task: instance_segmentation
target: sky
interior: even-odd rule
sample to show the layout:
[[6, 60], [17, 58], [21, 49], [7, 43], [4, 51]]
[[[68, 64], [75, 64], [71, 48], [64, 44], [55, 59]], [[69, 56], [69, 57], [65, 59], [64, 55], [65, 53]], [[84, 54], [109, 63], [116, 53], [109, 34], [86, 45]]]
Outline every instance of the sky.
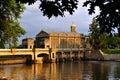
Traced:
[[98, 14], [98, 10], [96, 10], [96, 14], [90, 15], [88, 13], [88, 8], [86, 7], [82, 7], [82, 5], [85, 0], [81, 0], [79, 3], [78, 8], [73, 14], [73, 15], [68, 14], [70, 13], [65, 13], [65, 17], [57, 16], [59, 17], [53, 17], [49, 19], [45, 16], [42, 15], [44, 14], [40, 11], [39, 6], [39, 1], [38, 1], [32, 5], [27, 5], [26, 3], [25, 7], [26, 5], [26, 9], [21, 15], [21, 19], [19, 19], [20, 25], [25, 29], [27, 33], [21, 37], [20, 36], [19, 41], [18, 43], [21, 44], [21, 40], [25, 38], [32, 37], [30, 38], [35, 38], [38, 33], [42, 30], [46, 30], [63, 32], [70, 32], [70, 27], [72, 23], [76, 24], [76, 31], [77, 33], [81, 33], [85, 35], [88, 35], [89, 33], [89, 25], [92, 21], [93, 17], [94, 17]]

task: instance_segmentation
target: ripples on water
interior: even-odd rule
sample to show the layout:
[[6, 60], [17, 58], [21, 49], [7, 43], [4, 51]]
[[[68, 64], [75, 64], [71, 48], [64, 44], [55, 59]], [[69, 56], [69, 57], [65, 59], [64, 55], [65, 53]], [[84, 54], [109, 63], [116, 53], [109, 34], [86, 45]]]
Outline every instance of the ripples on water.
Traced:
[[52, 63], [36, 64], [29, 65], [23, 64], [6, 65], [0, 65], [0, 77], [4, 77], [2, 76], [9, 78], [7, 79], [18, 80], [120, 80], [120, 63], [118, 62], [104, 62], [92, 61], [88, 61], [84, 62], [83, 61], [79, 62], [72, 62], [56, 63]]

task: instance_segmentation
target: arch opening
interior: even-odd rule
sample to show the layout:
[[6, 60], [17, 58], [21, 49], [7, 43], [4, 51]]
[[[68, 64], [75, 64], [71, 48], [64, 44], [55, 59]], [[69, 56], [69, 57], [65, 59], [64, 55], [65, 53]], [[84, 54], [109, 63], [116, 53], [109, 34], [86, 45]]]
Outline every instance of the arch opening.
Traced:
[[37, 57], [48, 57], [49, 55], [45, 53], [41, 53], [40, 55], [39, 53]]
[[45, 53], [42, 53], [37, 55], [38, 59], [39, 59], [43, 62], [47, 62], [49, 59], [49, 55]]

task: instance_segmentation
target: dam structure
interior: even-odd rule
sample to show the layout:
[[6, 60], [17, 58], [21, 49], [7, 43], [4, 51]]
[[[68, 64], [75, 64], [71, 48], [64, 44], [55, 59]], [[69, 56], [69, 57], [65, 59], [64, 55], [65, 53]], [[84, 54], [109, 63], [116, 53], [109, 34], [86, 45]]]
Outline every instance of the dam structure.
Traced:
[[89, 41], [89, 37], [87, 37], [82, 34], [76, 32], [76, 25], [74, 24], [73, 23], [70, 27], [70, 32], [58, 32], [54, 31], [42, 30], [36, 35], [35, 40], [32, 38], [26, 38], [22, 40], [22, 44], [24, 48], [22, 49], [14, 49], [16, 48], [10, 49], [0, 49], [0, 56], [11, 55], [19, 55], [17, 56], [22, 55], [27, 55], [31, 56], [31, 60], [35, 62], [55, 62], [64, 61], [79, 60], [83, 59], [85, 56], [85, 54], [88, 54], [90, 52], [91, 48]]

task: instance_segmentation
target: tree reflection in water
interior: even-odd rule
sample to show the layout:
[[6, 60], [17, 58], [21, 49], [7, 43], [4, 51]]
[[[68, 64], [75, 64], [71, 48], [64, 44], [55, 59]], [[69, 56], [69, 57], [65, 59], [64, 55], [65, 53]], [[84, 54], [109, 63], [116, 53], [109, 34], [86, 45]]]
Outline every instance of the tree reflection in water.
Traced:
[[120, 63], [118, 62], [106, 62], [90, 61], [82, 61], [78, 62], [70, 62], [56, 63], [52, 63], [36, 64], [28, 65], [22, 64], [6, 65], [0, 65], [0, 78], [3, 77], [5, 77], [9, 79], [18, 80], [119, 80], [120, 78]]

